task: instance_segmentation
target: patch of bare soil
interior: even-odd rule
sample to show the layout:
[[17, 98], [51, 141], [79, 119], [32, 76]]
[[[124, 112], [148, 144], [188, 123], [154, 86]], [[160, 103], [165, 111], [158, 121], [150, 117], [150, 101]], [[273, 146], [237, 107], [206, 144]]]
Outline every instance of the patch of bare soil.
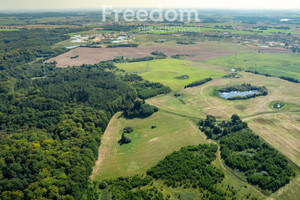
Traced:
[[279, 47], [263, 47], [257, 46], [250, 44], [245, 45], [251, 49], [257, 50], [263, 53], [291, 53], [293, 52], [289, 49], [287, 49]]
[[[50, 59], [46, 62], [50, 62], [57, 61], [57, 67], [64, 68], [70, 66], [79, 66], [83, 64], [95, 64], [104, 61], [111, 60], [118, 56], [131, 57], [135, 58], [139, 58], [151, 55], [151, 52], [155, 51], [159, 51], [164, 53], [168, 56], [179, 54], [183, 54], [188, 55], [186, 59], [195, 61], [200, 60], [204, 60], [213, 58], [232, 54], [233, 52], [229, 50], [220, 50], [212, 48], [207, 48], [200, 45], [175, 45], [171, 47], [156, 46], [144, 47], [133, 48], [135, 47], [106, 48], [92, 48], [80, 47], [58, 56]], [[79, 57], [71, 59], [71, 57], [74, 57], [77, 56]]]

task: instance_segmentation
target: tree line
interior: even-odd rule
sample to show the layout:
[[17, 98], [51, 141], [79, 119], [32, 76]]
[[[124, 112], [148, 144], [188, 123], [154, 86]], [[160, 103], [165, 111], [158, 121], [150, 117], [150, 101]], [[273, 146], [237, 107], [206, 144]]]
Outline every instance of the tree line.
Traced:
[[221, 147], [221, 155], [224, 160], [226, 165], [233, 169], [237, 169], [245, 175], [249, 183], [256, 185], [263, 190], [274, 192], [290, 182], [291, 177], [295, 176], [295, 172], [293, 170], [286, 157], [265, 142], [250, 129], [248, 127], [247, 123], [243, 122], [238, 115], [233, 115], [229, 121], [218, 122], [214, 116], [207, 116], [205, 120], [200, 120], [199, 125], [200, 129], [207, 135], [207, 137], [215, 140], [219, 142]]

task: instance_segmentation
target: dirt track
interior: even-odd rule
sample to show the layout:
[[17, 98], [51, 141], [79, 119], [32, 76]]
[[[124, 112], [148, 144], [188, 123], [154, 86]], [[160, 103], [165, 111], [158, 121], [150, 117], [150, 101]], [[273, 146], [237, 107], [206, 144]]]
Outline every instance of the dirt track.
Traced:
[[105, 131], [101, 139], [101, 143], [107, 144], [105, 145], [101, 145], [98, 151], [98, 158], [96, 162], [95, 166], [93, 169], [92, 176], [91, 174], [90, 178], [93, 179], [95, 178], [97, 174], [99, 174], [100, 169], [102, 162], [106, 156], [110, 153], [111, 146], [113, 145], [112, 142], [112, 134], [114, 133], [114, 129], [117, 128], [110, 125], [113, 124], [114, 124], [119, 116], [120, 116], [120, 113], [118, 113], [114, 115], [110, 121], [107, 127], [108, 127]]

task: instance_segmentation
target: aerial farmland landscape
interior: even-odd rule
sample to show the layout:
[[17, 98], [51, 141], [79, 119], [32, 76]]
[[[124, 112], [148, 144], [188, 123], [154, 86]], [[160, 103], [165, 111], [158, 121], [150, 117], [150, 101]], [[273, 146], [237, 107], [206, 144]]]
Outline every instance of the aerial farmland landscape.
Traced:
[[57, 0], [40, 2], [35, 0], [15, 0], [10, 2], [1, 0], [0, 13], [0, 199], [9, 200], [196, 200], [300, 200], [300, 4], [295, 1], [245, 1], [229, 0], [203, 1], [155, 0], [151, 2], [92, 0], [84, 2], [78, 1]]

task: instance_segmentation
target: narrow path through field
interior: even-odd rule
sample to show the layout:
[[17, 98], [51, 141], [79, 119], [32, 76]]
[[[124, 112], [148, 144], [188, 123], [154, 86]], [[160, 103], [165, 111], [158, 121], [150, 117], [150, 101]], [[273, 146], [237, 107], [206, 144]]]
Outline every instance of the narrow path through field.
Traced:
[[[120, 115], [120, 113], [116, 113], [112, 118], [109, 123], [106, 130], [105, 131], [101, 138], [101, 144], [98, 151], [98, 158], [95, 165], [93, 169], [92, 176], [91, 174], [90, 179], [94, 179], [99, 172], [100, 171], [102, 162], [107, 155], [109, 155], [110, 151], [111, 148], [113, 144], [112, 141], [113, 134], [116, 127], [117, 126], [113, 126], [110, 124], [114, 124]], [[103, 145], [104, 144], [106, 145]]]
[[217, 142], [213, 141], [212, 142], [216, 144], [217, 144], [218, 148], [217, 153], [217, 158], [215, 159], [218, 159], [220, 164], [224, 171], [225, 171], [229, 174], [230, 174], [238, 179], [245, 184], [249, 185], [247, 186], [250, 187], [251, 187], [258, 191], [264, 195], [266, 195], [254, 186], [247, 182], [243, 180], [237, 175], [228, 167], [225, 165], [221, 157], [220, 145]]
[[[213, 105], [208, 102], [210, 101], [207, 101], [207, 99], [203, 93], [203, 90], [209, 85], [206, 85], [202, 87], [200, 93], [200, 94], [203, 98], [205, 103], [209, 105], [208, 106], [211, 108], [214, 108], [214, 106], [211, 106]], [[223, 110], [219, 109], [216, 109], [219, 111], [224, 114], [226, 115], [224, 116], [227, 116], [227, 112], [226, 114]]]
[[281, 111], [277, 112], [279, 111], [268, 112], [258, 113], [251, 115], [247, 116], [249, 117], [243, 118], [244, 121], [247, 121], [255, 118], [258, 117], [266, 115], [280, 114], [285, 113], [300, 113], [300, 110], [295, 110], [291, 111]]

